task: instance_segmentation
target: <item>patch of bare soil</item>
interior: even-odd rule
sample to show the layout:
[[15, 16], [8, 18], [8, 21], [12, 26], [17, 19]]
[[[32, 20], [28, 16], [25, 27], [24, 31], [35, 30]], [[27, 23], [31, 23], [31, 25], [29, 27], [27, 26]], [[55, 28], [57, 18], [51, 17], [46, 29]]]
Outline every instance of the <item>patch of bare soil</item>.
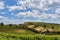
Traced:
[[17, 30], [13, 30], [13, 32], [20, 33], [22, 33], [27, 32], [23, 29], [15, 29]]
[[37, 28], [33, 28], [38, 31], [44, 30], [44, 28], [42, 27], [35, 27]]
[[2, 28], [4, 29], [0, 29], [0, 31], [7, 31], [9, 29]]

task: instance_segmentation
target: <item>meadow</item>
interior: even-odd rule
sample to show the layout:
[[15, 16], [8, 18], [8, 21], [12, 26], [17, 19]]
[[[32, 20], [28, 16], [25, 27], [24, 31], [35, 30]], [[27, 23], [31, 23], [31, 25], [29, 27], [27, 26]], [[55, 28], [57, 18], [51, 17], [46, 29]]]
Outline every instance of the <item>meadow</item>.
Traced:
[[[31, 23], [30, 21], [29, 23], [19, 24], [17, 25], [15, 24], [13, 25], [14, 24], [4, 25], [3, 23], [0, 23], [0, 40], [60, 40], [60, 24], [51, 24], [51, 23], [39, 23], [37, 22], [37, 23]], [[53, 31], [48, 30], [48, 31], [44, 31], [50, 28], [50, 29], [53, 29]], [[47, 32], [47, 34], [44, 33], [43, 35], [42, 33], [39, 32], [43, 32], [43, 31]], [[30, 25], [35, 25], [34, 27], [30, 27]], [[59, 32], [59, 34], [57, 33], [57, 34], [55, 34], [53, 32]], [[40, 28], [40, 30], [34, 30]], [[29, 25], [28, 27], [25, 26]], [[42, 31], [42, 29], [44, 30]], [[41, 29], [41, 28], [43, 28]], [[38, 28], [37, 28], [38, 27]]]
[[18, 34], [8, 33], [4, 33], [0, 32], [0, 40], [60, 40], [60, 35], [48, 35], [36, 34], [31, 34], [27, 35], [23, 34]]

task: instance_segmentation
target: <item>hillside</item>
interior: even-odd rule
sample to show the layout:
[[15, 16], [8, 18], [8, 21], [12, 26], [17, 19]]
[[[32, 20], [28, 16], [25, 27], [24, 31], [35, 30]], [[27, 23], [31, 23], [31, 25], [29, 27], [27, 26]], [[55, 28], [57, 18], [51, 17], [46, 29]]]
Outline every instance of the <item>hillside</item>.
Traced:
[[49, 23], [41, 22], [26, 22], [23, 24], [27, 24], [32, 25], [30, 24], [41, 26], [46, 25], [48, 27], [52, 27], [52, 26], [56, 27], [60, 27], [60, 24], [53, 23]]
[[60, 34], [60, 24], [49, 23], [39, 22], [26, 22], [23, 24], [17, 24], [19, 25], [13, 24], [5, 25], [2, 23], [0, 23], [0, 32], [10, 32], [14, 33], [27, 34], [34, 34], [38, 33], [41, 34], [39, 33], [44, 34], [48, 34], [46, 33], [51, 34], [55, 34], [53, 33], [58, 34]]
[[[4, 23], [0, 23], [0, 40], [56, 40], [60, 40], [60, 24], [49, 23], [39, 22], [26, 22], [23, 24], [17, 24], [19, 25], [15, 24], [4, 25]], [[50, 39], [48, 39], [48, 38], [49, 38]]]

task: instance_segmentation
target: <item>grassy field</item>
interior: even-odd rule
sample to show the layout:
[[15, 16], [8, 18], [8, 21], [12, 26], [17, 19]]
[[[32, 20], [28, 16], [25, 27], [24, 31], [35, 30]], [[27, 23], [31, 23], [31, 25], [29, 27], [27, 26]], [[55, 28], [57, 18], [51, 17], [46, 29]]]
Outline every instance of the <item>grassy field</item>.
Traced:
[[10, 33], [0, 32], [0, 40], [60, 40], [60, 35], [48, 35], [36, 34], [31, 34], [27, 35], [23, 34], [18, 34]]
[[[2, 23], [0, 24], [0, 40], [60, 40], [60, 34], [59, 35], [57, 34], [55, 35], [54, 33], [53, 35], [49, 35], [49, 34], [47, 35], [46, 34], [41, 34], [40, 31], [41, 30], [41, 32], [46, 31], [48, 29], [49, 31], [47, 33], [52, 31], [52, 32], [60, 32], [60, 24], [51, 24], [51, 23], [38, 23], [38, 22], [34, 22], [34, 23], [32, 22], [33, 23], [29, 22], [29, 23], [19, 24], [19, 25], [12, 25], [13, 24], [5, 25]], [[36, 30], [35, 29], [37, 29], [37, 31], [39, 31], [39, 33], [35, 32]], [[33, 26], [31, 27], [31, 26]], [[38, 30], [38, 29], [40, 29]], [[53, 29], [51, 30], [51, 29]], [[50, 29], [50, 30], [49, 29]]]

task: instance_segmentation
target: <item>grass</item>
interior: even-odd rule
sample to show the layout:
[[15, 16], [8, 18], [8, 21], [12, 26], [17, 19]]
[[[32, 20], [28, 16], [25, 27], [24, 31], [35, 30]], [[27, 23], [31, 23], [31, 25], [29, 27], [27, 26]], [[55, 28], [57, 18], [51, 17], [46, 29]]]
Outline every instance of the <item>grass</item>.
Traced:
[[[22, 28], [23, 25], [18, 25], [20, 26], [16, 25], [18, 26], [17, 28], [15, 25], [11, 26], [7, 25], [1, 26], [0, 24], [0, 40], [60, 40], [60, 35], [51, 35], [39, 34], [33, 32], [27, 29]], [[54, 27], [54, 31], [60, 31], [60, 25], [56, 24], [51, 24], [45, 23], [47, 24], [43, 23], [35, 23], [41, 26], [42, 28], [44, 24], [45, 26], [46, 24], [46, 28], [44, 29], [52, 28], [52, 25]], [[31, 23], [30, 22], [30, 24], [31, 24]], [[25, 26], [24, 25], [24, 27], [25, 27]], [[38, 27], [38, 26], [37, 25], [37, 27]]]
[[60, 35], [48, 35], [36, 34], [31, 34], [27, 35], [23, 34], [18, 34], [10, 33], [0, 32], [0, 40], [60, 40]]

